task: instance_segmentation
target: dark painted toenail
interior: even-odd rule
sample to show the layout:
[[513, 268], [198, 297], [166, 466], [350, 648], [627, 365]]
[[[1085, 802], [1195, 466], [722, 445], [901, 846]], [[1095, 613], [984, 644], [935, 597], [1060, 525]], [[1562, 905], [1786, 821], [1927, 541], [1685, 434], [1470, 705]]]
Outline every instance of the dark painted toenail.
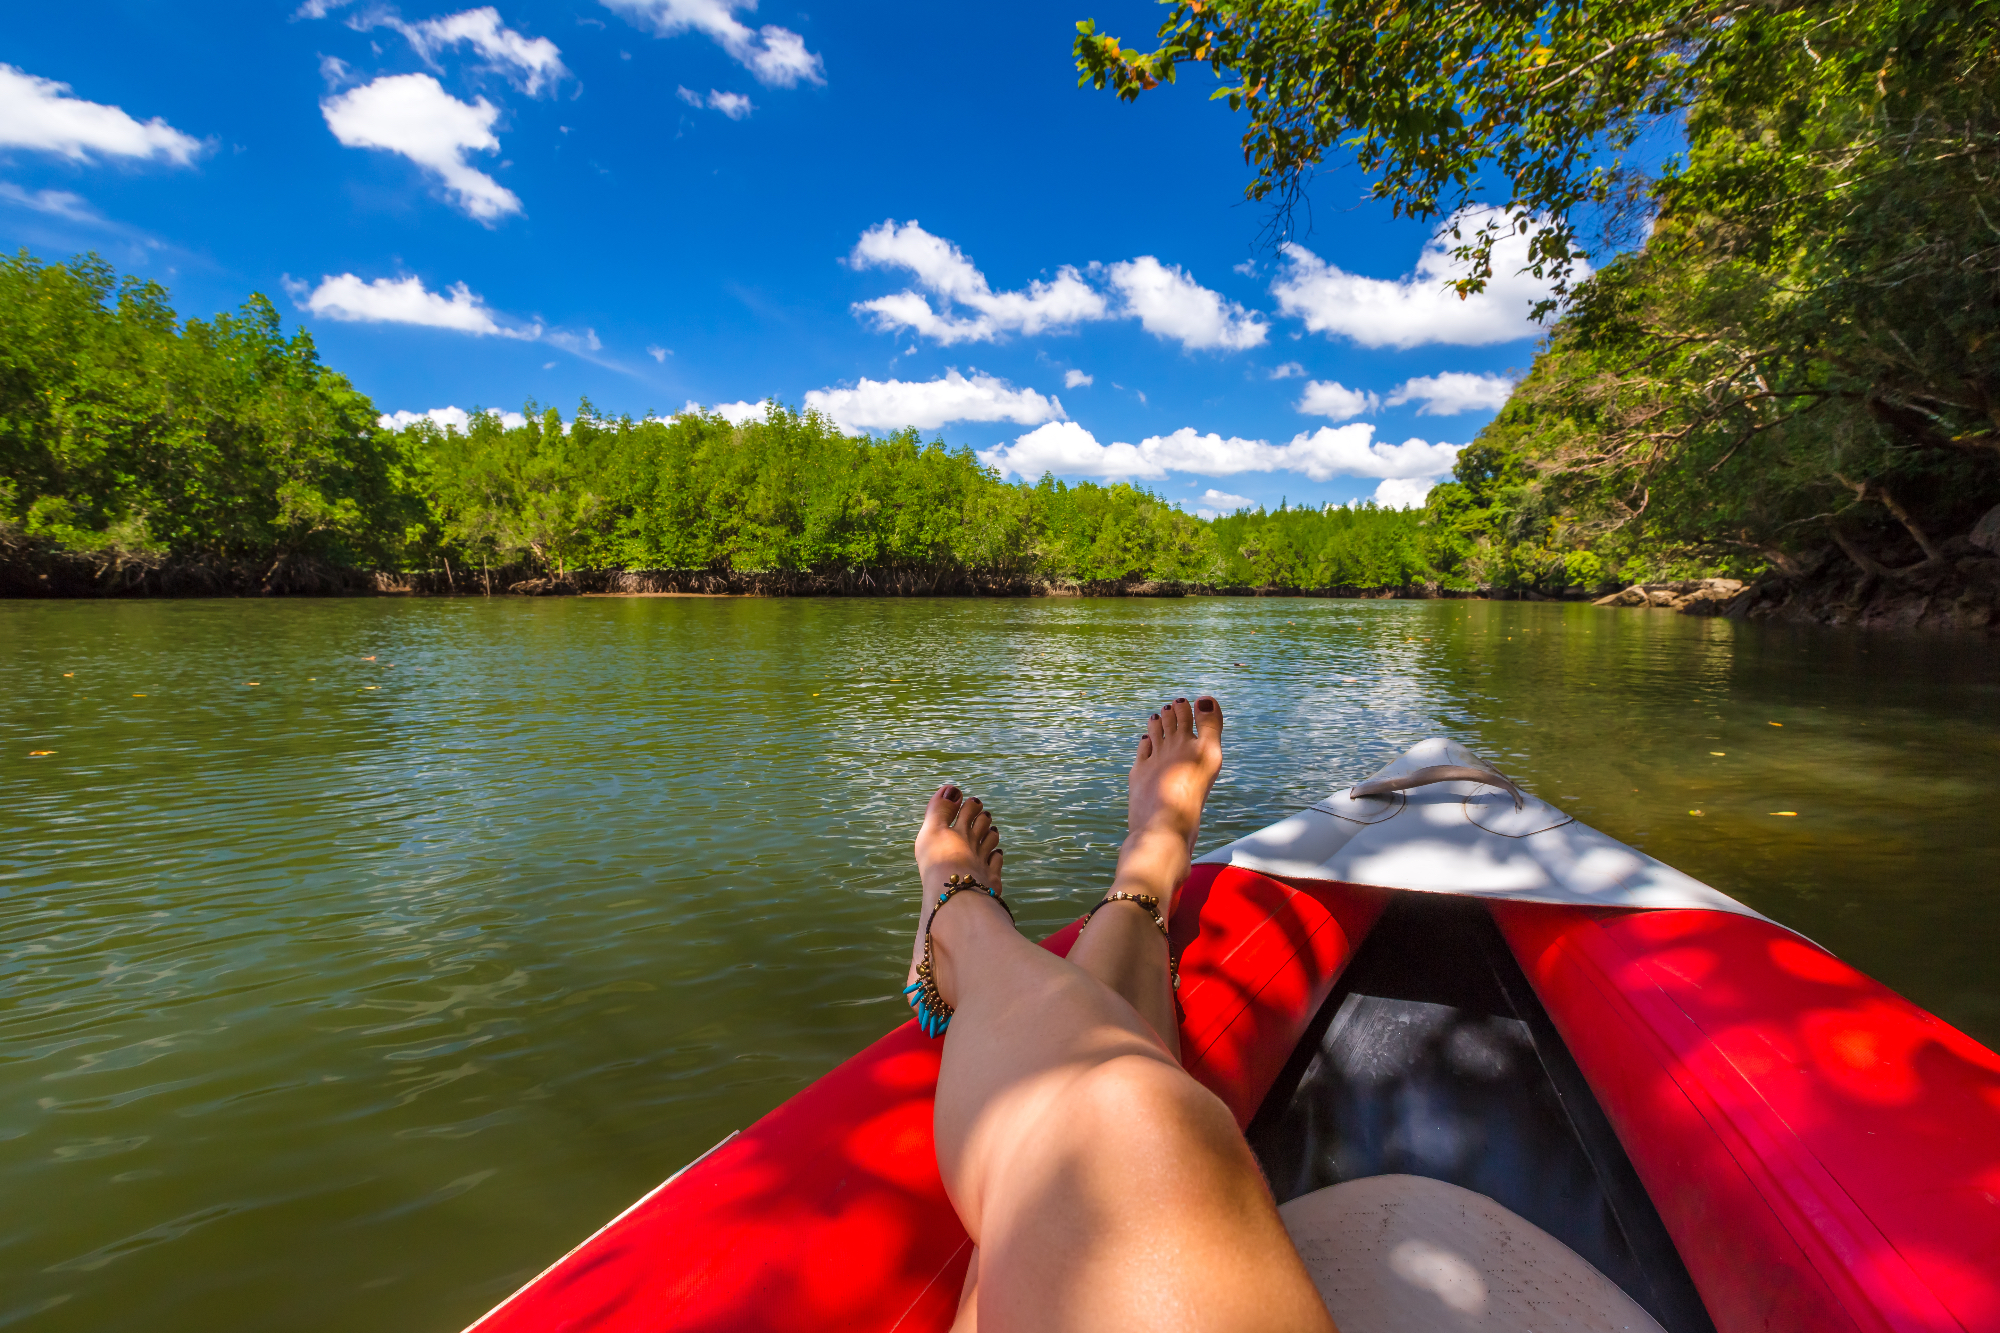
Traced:
[[1215, 705], [1212, 700], [1202, 699], [1196, 706], [1202, 711], [1213, 711]]
[[945, 790], [944, 794], [947, 800], [956, 801], [960, 799], [961, 795], [959, 789], [954, 786], [948, 786]]

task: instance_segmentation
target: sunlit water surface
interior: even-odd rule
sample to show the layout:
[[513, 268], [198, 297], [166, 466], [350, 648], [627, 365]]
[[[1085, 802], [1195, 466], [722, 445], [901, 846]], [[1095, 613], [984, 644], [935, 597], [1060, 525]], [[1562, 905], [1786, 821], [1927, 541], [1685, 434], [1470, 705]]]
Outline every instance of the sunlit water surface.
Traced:
[[907, 845], [924, 798], [947, 777], [991, 799], [1006, 834], [1009, 894], [1036, 935], [1070, 919], [1103, 888], [1122, 826], [1122, 781], [1140, 715], [1173, 694], [1214, 691], [1228, 708], [1227, 761], [1204, 828], [1204, 846], [1239, 836], [1370, 771], [1424, 735], [1457, 736], [1563, 808], [1791, 924], [1991, 1044], [2000, 1038], [1999, 681], [1987, 643], [1839, 635], [1574, 606], [1283, 600], [829, 601], [577, 600], [0, 604], [0, 1324], [39, 1330], [457, 1330], [658, 1180], [894, 1025], [914, 906]]

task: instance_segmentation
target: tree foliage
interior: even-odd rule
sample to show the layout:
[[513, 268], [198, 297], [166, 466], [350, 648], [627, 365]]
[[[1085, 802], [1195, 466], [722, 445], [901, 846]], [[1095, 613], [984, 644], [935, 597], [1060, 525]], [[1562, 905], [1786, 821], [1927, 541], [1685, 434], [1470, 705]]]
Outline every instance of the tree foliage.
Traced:
[[599, 417], [588, 405], [566, 427], [552, 410], [509, 429], [492, 413], [476, 416], [466, 432], [419, 421], [398, 436], [430, 501], [437, 554], [446, 559], [564, 566], [754, 571], [890, 570], [1006, 581], [1158, 580], [1291, 587], [1406, 585], [1429, 578], [1419, 539], [1420, 514], [1373, 508], [1248, 510], [1209, 522], [1128, 484], [1067, 483], [1046, 477], [1032, 485], [1006, 485], [970, 452], [905, 430], [880, 438], [846, 436], [823, 418], [770, 404], [763, 419], [737, 425], [721, 417], [689, 414], [666, 420]]
[[426, 420], [385, 430], [368, 400], [320, 362], [306, 333], [285, 336], [272, 303], [255, 296], [236, 314], [180, 323], [159, 285], [123, 280], [94, 256], [50, 266], [23, 254], [0, 265], [0, 527], [48, 549], [223, 562], [308, 560], [362, 570], [525, 566], [558, 574], [580, 568], [785, 572], [900, 571], [943, 582], [1023, 583], [1139, 579], [1308, 587], [1400, 585], [1427, 579], [1416, 512], [1357, 509], [1246, 511], [1212, 523], [1131, 484], [1005, 483], [970, 451], [904, 431], [877, 438], [847, 436], [822, 417], [768, 404], [764, 418], [739, 424], [715, 415], [607, 418], [586, 401], [571, 419], [531, 403], [523, 423], [509, 428], [497, 413], [474, 413], [464, 430]]
[[1073, 46], [1082, 81], [1129, 100], [1174, 78], [1180, 65], [1206, 63], [1225, 84], [1212, 95], [1249, 116], [1242, 149], [1256, 172], [1246, 191], [1251, 199], [1295, 203], [1312, 171], [1330, 155], [1349, 157], [1373, 178], [1373, 193], [1403, 217], [1454, 217], [1477, 204], [1501, 213], [1462, 242], [1460, 254], [1471, 261], [1460, 292], [1478, 291], [1490, 277], [1492, 244], [1507, 228], [1529, 232], [1533, 269], [1562, 285], [1574, 266], [1577, 208], [1611, 203], [1628, 177], [1620, 157], [1654, 121], [1683, 108], [1703, 83], [1720, 36], [1752, 14], [1805, 5], [1747, 0], [1266, 0], [1171, 0], [1156, 50], [1140, 52], [1082, 20]]
[[[1232, 106], [1246, 111], [1251, 197], [1287, 196], [1329, 152], [1351, 154], [1401, 214], [1453, 216], [1499, 195], [1504, 227], [1537, 225], [1530, 262], [1568, 301], [1529, 377], [1430, 502], [1434, 563], [1500, 582], [1574, 576], [1593, 560], [1606, 571], [1798, 570], [1830, 543], [1870, 575], [1942, 569], [1954, 558], [1953, 540], [2000, 496], [2000, 215], [1992, 206], [2000, 154], [2000, 0], [1849, 0], [1833, 5], [1777, 0], [1529, 0], [1191, 0], [1171, 5], [1156, 51], [1139, 53], [1081, 23], [1074, 50], [1084, 80], [1133, 98], [1195, 60], [1212, 65]], [[1648, 216], [1651, 237], [1574, 288], [1563, 288], [1585, 212], [1624, 203]], [[1679, 115], [1687, 150], [1649, 182], [1625, 158], [1652, 122]], [[1462, 239], [1463, 293], [1489, 278], [1492, 230]]]
[[43, 265], [25, 253], [0, 263], [0, 512], [35, 538], [78, 550], [105, 546], [227, 559], [316, 557], [358, 563], [393, 557], [411, 508], [396, 448], [376, 429], [374, 408], [344, 378], [320, 365], [309, 334], [284, 338], [276, 309], [255, 296], [236, 314], [178, 324], [162, 287], [131, 279], [119, 283], [109, 266], [92, 256], [64, 265]]

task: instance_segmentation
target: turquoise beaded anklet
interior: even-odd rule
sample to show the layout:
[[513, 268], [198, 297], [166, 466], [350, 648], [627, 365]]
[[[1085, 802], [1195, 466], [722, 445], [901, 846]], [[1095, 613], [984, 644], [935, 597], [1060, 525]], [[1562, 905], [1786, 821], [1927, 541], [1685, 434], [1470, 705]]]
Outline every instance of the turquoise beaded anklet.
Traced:
[[[926, 1034], [934, 1038], [943, 1036], [955, 1013], [954, 1007], [944, 1001], [936, 985], [931, 927], [926, 927], [923, 957], [917, 968], [917, 981], [902, 990], [917, 1014], [917, 1020]], [[1015, 917], [1010, 907], [997, 891], [966, 875], [954, 875], [948, 879], [932, 911], [931, 920], [934, 926], [936, 914], [954, 895], [967, 889], [976, 889], [986, 894], [1006, 910], [1011, 920]]]

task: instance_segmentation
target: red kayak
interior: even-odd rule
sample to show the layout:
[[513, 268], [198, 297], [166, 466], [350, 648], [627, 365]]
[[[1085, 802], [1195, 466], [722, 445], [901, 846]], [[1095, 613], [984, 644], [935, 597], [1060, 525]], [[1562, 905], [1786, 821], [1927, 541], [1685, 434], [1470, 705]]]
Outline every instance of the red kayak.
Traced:
[[[1199, 859], [1171, 921], [1180, 961], [1184, 1064], [1235, 1112], [1281, 1203], [1346, 1181], [1415, 1176], [1476, 1192], [1579, 1255], [1670, 1333], [2000, 1330], [2000, 1056], [1784, 927], [1514, 788], [1461, 746], [1425, 741], [1370, 780]], [[639, 1330], [943, 1330], [952, 1324], [971, 1247], [937, 1176], [930, 1119], [941, 1048], [911, 1022], [892, 1032], [662, 1184], [474, 1325], [478, 1333]], [[1044, 943], [1065, 953], [1075, 924]]]

